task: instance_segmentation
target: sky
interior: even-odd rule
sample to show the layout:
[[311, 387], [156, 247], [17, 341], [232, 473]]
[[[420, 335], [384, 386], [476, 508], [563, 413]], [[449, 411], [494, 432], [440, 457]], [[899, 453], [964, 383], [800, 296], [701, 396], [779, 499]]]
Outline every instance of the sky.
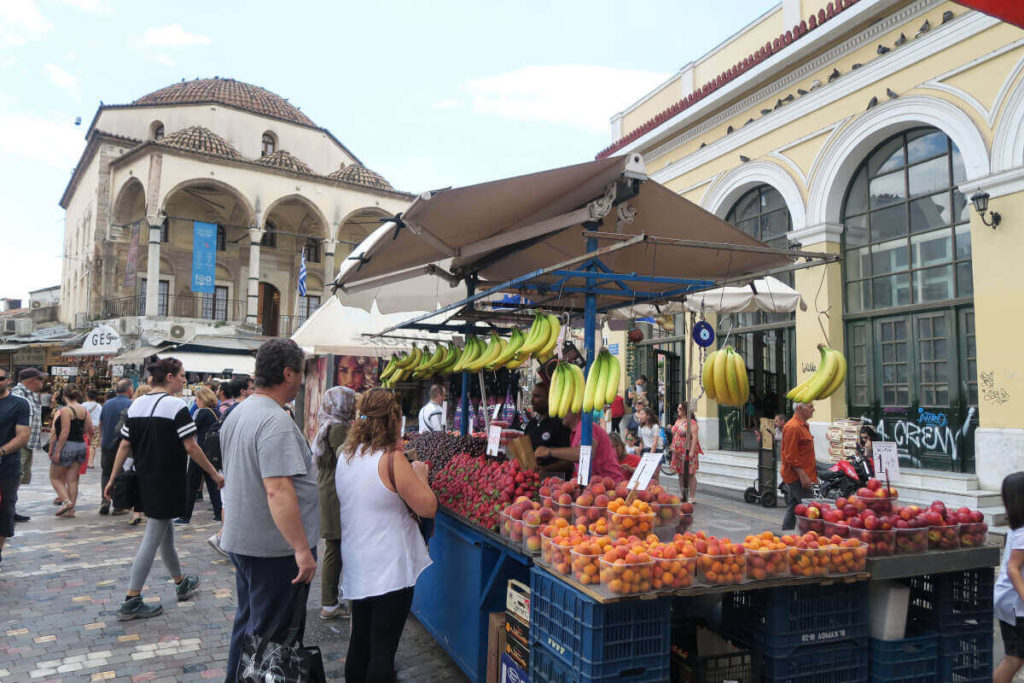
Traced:
[[219, 76], [253, 83], [285, 97], [397, 188], [413, 192], [470, 184], [587, 161], [611, 142], [609, 118], [778, 3], [774, 0], [689, 0], [462, 2], [443, 0], [379, 0], [375, 2], [231, 1], [0, 0], [0, 297], [27, 298], [27, 291], [60, 283], [65, 212], [57, 204], [84, 147], [84, 134], [100, 103], [123, 104], [182, 79]]

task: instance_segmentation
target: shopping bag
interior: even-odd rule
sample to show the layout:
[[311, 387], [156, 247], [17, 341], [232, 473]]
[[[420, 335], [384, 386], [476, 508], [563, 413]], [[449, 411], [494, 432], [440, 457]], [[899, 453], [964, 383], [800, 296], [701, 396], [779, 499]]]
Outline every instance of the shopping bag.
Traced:
[[111, 498], [113, 506], [116, 510], [122, 510], [133, 509], [139, 501], [137, 474], [134, 470], [122, 470], [114, 479], [113, 488]]
[[[326, 681], [322, 655], [319, 648], [314, 646], [303, 646], [298, 634], [304, 621], [306, 603], [310, 585], [303, 583], [297, 586], [290, 608], [282, 613], [272, 627], [265, 634], [249, 634], [243, 642], [237, 680], [244, 683], [320, 683]], [[280, 632], [285, 625], [287, 630]]]

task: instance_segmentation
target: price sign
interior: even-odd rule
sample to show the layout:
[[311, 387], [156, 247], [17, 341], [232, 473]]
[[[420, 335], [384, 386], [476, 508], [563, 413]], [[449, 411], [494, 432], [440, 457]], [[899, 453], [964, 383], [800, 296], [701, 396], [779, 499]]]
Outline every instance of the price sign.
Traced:
[[502, 428], [499, 426], [491, 426], [488, 432], [488, 438], [486, 452], [487, 455], [495, 457], [499, 456], [499, 451]]
[[589, 482], [591, 466], [591, 446], [585, 446], [581, 445], [580, 450], [578, 464], [578, 484], [585, 487]]
[[568, 328], [567, 324], [561, 327], [556, 343], [556, 352], [557, 356], [560, 360], [563, 358], [564, 344]]
[[628, 488], [631, 490], [635, 489], [646, 490], [661, 464], [663, 453], [659, 452], [650, 452], [643, 455], [641, 460], [628, 483]]
[[502, 404], [495, 404], [493, 412], [491, 419], [494, 420], [498, 420], [502, 406]]
[[872, 447], [876, 477], [881, 479], [887, 472], [890, 480], [898, 480], [900, 475], [899, 472], [899, 458], [896, 442], [873, 442]]

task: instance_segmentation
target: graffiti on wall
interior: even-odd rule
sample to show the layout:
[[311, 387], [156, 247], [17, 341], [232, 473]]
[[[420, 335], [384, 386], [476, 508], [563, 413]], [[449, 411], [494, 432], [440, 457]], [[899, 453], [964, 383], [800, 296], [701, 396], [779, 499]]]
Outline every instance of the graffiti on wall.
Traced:
[[989, 371], [980, 373], [981, 393], [983, 400], [1000, 405], [1007, 403], [1010, 399], [1009, 393], [1003, 388], [996, 386], [993, 372]]
[[973, 432], [978, 424], [977, 408], [969, 407], [963, 420], [956, 415], [956, 411], [916, 409], [886, 407], [877, 416], [862, 415], [862, 419], [873, 425], [882, 440], [896, 442], [902, 459], [909, 460], [913, 466], [932, 466], [923, 460], [948, 459], [951, 469], [960, 469], [959, 461], [973, 458]]

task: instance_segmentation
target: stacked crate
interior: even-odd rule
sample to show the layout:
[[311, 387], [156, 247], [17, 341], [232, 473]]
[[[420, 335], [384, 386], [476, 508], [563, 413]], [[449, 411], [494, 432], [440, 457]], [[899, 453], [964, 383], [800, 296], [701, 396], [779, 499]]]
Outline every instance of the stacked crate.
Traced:
[[855, 455], [861, 426], [864, 424], [863, 420], [856, 418], [842, 418], [837, 420], [828, 427], [826, 431], [830, 461], [835, 463], [845, 458]]

